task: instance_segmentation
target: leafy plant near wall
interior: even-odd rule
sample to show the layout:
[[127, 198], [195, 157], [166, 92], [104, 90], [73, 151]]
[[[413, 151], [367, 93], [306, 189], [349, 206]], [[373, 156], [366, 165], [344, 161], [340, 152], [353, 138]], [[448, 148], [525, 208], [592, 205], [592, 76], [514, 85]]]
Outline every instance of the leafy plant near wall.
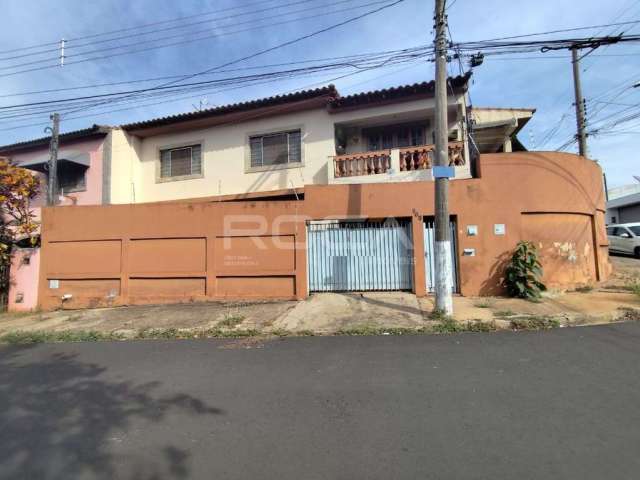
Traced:
[[521, 241], [518, 244], [505, 270], [504, 284], [510, 296], [532, 300], [540, 298], [542, 291], [546, 290], [545, 285], [540, 280], [543, 272], [539, 258], [537, 249], [533, 243], [526, 241]]

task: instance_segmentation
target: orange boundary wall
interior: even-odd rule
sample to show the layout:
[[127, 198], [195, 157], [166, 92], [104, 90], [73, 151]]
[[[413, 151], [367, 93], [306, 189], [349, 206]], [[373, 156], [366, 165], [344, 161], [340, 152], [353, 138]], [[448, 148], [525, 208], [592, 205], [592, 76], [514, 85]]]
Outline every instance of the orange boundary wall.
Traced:
[[[404, 183], [345, 185], [306, 185], [303, 200], [208, 201], [204, 200], [131, 205], [57, 207], [43, 209], [42, 247], [38, 305], [43, 309], [96, 307], [144, 303], [181, 302], [236, 298], [303, 298], [307, 297], [306, 248], [306, 220], [403, 217], [412, 219], [414, 248], [414, 293], [426, 294], [422, 218], [433, 215], [433, 182], [408, 182]], [[493, 295], [501, 293], [500, 279], [504, 263], [519, 240], [533, 240], [541, 249], [547, 284], [552, 288], [570, 288], [607, 279], [610, 272], [604, 217], [605, 206], [601, 170], [596, 163], [571, 154], [548, 152], [529, 152], [483, 155], [479, 162], [480, 178], [450, 182], [450, 211], [457, 218], [460, 290], [462, 295]], [[494, 224], [505, 224], [505, 235], [494, 235]], [[478, 236], [467, 236], [467, 225], [477, 225]], [[464, 249], [474, 249], [475, 256], [463, 255]]]

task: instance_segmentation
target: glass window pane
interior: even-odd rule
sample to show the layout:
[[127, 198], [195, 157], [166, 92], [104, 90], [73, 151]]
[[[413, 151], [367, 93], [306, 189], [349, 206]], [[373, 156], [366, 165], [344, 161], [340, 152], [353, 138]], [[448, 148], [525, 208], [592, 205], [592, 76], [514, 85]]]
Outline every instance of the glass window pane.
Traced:
[[301, 162], [301, 133], [298, 129], [298, 131], [289, 132], [289, 163], [297, 163]]
[[172, 150], [171, 151], [171, 176], [174, 177], [180, 176], [191, 175], [191, 162], [192, 156], [191, 154], [192, 150], [190, 147]]
[[191, 147], [191, 153], [192, 157], [191, 162], [191, 174], [194, 175], [201, 174], [202, 172], [201, 148], [201, 145], [195, 145]]
[[262, 166], [262, 137], [250, 137], [250, 159], [251, 167]]
[[263, 166], [271, 165], [286, 164], [288, 161], [288, 135], [284, 132], [283, 134], [271, 135], [263, 137], [262, 141], [263, 155]]
[[640, 236], [640, 226], [632, 226], [628, 228], [633, 232], [633, 234], [636, 236]]
[[171, 160], [170, 162], [171, 156], [169, 150], [161, 150], [161, 159], [160, 174], [161, 178], [166, 178], [171, 176]]

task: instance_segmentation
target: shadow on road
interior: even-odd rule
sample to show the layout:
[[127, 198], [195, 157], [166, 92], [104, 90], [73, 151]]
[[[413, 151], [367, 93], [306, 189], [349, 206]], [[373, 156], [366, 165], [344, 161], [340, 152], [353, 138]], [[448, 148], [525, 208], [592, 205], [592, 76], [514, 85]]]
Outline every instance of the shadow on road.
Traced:
[[[31, 355], [33, 348], [0, 348], [0, 478], [51, 479], [91, 478], [103, 479], [126, 478], [145, 480], [189, 477], [189, 453], [176, 445], [167, 445], [150, 454], [156, 461], [152, 463], [128, 458], [126, 443], [132, 423], [144, 425], [144, 421], [160, 422], [170, 413], [204, 416], [219, 415], [225, 412], [189, 395], [159, 395], [160, 382], [150, 382], [137, 385], [129, 381], [108, 381], [102, 378], [106, 369], [98, 365], [79, 361], [76, 354], [55, 353]], [[118, 466], [129, 465], [127, 472]]]

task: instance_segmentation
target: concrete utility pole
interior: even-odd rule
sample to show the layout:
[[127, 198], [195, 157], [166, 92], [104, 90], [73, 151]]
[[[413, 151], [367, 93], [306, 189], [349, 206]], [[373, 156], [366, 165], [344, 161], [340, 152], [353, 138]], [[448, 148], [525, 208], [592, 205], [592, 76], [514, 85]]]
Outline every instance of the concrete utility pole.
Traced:
[[[452, 289], [452, 266], [450, 225], [448, 199], [449, 179], [445, 176], [435, 175], [435, 262], [435, 309], [447, 315], [453, 314]], [[435, 167], [449, 167], [448, 142], [447, 60], [447, 44], [446, 33], [447, 21], [445, 11], [446, 0], [435, 0], [435, 90]]]
[[46, 130], [51, 131], [50, 150], [50, 157], [48, 165], [48, 174], [47, 197], [47, 205], [52, 206], [56, 204], [57, 190], [57, 164], [59, 140], [59, 113], [55, 113], [50, 116], [52, 123], [52, 127], [47, 127]]
[[586, 125], [584, 102], [581, 89], [580, 70], [580, 65], [578, 55], [578, 48], [571, 48], [572, 58], [573, 74], [574, 84], [577, 131], [577, 135], [579, 150], [579, 154], [582, 156], [587, 157], [587, 137], [585, 129]]

